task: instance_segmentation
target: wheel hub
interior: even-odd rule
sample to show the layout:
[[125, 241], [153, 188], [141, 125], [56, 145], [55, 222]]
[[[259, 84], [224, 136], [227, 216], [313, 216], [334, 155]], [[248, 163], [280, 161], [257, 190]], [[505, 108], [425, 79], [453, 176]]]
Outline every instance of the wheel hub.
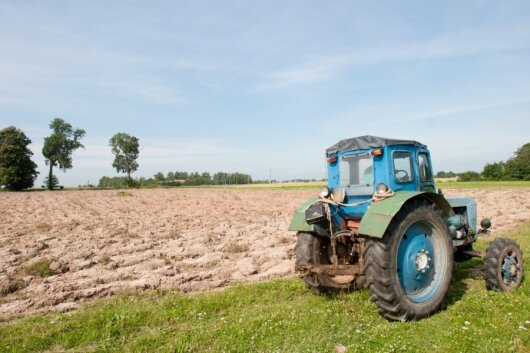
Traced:
[[421, 273], [425, 273], [430, 267], [432, 259], [427, 255], [429, 255], [429, 251], [424, 249], [421, 249], [420, 251], [416, 253], [415, 259], [416, 271]]
[[517, 277], [519, 268], [518, 267], [518, 263], [516, 259], [515, 259], [513, 255], [509, 255], [504, 259], [504, 263], [502, 267], [502, 274], [504, 278], [505, 282], [509, 282], [514, 281]]

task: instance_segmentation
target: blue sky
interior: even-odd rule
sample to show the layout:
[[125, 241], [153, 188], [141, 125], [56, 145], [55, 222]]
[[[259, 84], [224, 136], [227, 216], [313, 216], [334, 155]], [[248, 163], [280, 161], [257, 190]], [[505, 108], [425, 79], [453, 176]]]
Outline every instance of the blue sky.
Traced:
[[435, 170], [481, 170], [484, 163], [508, 159], [517, 148], [530, 140], [530, 2], [522, 1], [199, 1], [0, 1], [0, 128], [16, 125], [34, 141], [31, 146], [40, 171], [39, 186], [46, 174], [41, 148], [50, 121], [57, 116], [86, 131], [85, 149], [74, 152], [74, 169], [56, 173], [64, 185], [96, 183], [101, 175], [115, 175], [108, 140], [115, 132], [127, 132], [140, 138], [141, 150], [136, 176], [150, 176], [160, 170], [249, 172], [255, 179], [267, 179], [271, 168], [273, 179], [324, 178], [324, 150], [339, 139], [367, 134], [418, 140], [430, 146]]

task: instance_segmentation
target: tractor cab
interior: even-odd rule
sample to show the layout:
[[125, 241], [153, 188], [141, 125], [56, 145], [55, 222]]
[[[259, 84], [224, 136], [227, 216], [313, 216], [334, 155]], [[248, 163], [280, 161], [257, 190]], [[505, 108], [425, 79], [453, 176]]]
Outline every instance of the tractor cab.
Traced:
[[390, 191], [414, 191], [435, 192], [435, 186], [432, 169], [430, 154], [426, 146], [416, 141], [391, 139], [372, 136], [362, 136], [340, 141], [326, 150], [326, 161], [328, 180], [327, 188], [322, 190], [323, 197], [327, 192], [335, 201], [345, 204], [359, 204], [358, 206], [348, 207], [341, 207], [339, 213], [342, 218], [358, 219], [362, 218], [370, 204], [370, 200], [374, 194]]
[[407, 190], [414, 191], [427, 191], [434, 192], [435, 188], [429, 151], [426, 146], [416, 141], [389, 139], [371, 136], [364, 136], [355, 138], [342, 140], [326, 150], [328, 186], [331, 190], [344, 188], [346, 198], [352, 199], [372, 196], [378, 184], [383, 184], [395, 191]]

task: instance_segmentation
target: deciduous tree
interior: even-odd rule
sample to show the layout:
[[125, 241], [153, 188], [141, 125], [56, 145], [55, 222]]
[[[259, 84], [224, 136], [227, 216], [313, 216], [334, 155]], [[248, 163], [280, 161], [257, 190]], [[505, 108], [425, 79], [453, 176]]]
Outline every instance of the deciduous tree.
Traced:
[[45, 158], [46, 164], [49, 165], [48, 184], [47, 186], [49, 190], [53, 189], [53, 167], [58, 166], [64, 171], [68, 169], [72, 168], [72, 154], [76, 149], [85, 147], [78, 141], [85, 136], [85, 131], [82, 129], [73, 129], [71, 125], [60, 118], [55, 118], [50, 124], [49, 126], [52, 131], [52, 134], [44, 139], [44, 144], [42, 152]]
[[481, 175], [484, 179], [491, 180], [500, 180], [503, 178], [504, 174], [504, 167], [505, 163], [503, 162], [497, 162], [495, 163], [489, 163], [485, 165], [481, 174]]
[[23, 131], [13, 126], [10, 126], [0, 131], [0, 185], [5, 186], [9, 190], [20, 190], [32, 187], [36, 178], [38, 173], [36, 169], [37, 165], [30, 159], [33, 153], [27, 146], [32, 142], [26, 136]]
[[530, 180], [530, 142], [521, 147], [515, 152], [515, 156], [507, 161], [505, 165], [505, 172], [506, 176], [510, 179], [523, 180]]
[[131, 180], [131, 173], [137, 170], [138, 166], [137, 159], [139, 156], [139, 140], [138, 138], [125, 133], [116, 133], [109, 141], [109, 145], [112, 149], [112, 152], [115, 156], [112, 166], [119, 172], [125, 172], [129, 181]]

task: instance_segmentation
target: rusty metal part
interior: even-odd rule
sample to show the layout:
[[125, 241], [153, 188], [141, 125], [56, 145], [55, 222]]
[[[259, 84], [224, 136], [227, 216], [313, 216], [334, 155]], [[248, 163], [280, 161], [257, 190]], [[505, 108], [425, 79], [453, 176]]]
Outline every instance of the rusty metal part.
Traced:
[[357, 233], [358, 230], [360, 225], [360, 220], [347, 220], [346, 223], [346, 227], [351, 231], [355, 233]]
[[331, 262], [335, 265], [333, 266], [338, 266], [338, 262], [337, 247], [337, 242], [336, 237], [332, 237], [331, 242], [332, 251]]
[[296, 270], [302, 278], [312, 273], [324, 275], [335, 276], [356, 276], [361, 275], [361, 267], [358, 265], [336, 265], [332, 264], [330, 265], [321, 265], [315, 266], [299, 265], [295, 266], [295, 270]]
[[480, 251], [476, 251], [472, 250], [470, 251], [462, 251], [462, 254], [465, 254], [470, 256], [475, 257], [481, 258], [482, 257], [482, 253]]

